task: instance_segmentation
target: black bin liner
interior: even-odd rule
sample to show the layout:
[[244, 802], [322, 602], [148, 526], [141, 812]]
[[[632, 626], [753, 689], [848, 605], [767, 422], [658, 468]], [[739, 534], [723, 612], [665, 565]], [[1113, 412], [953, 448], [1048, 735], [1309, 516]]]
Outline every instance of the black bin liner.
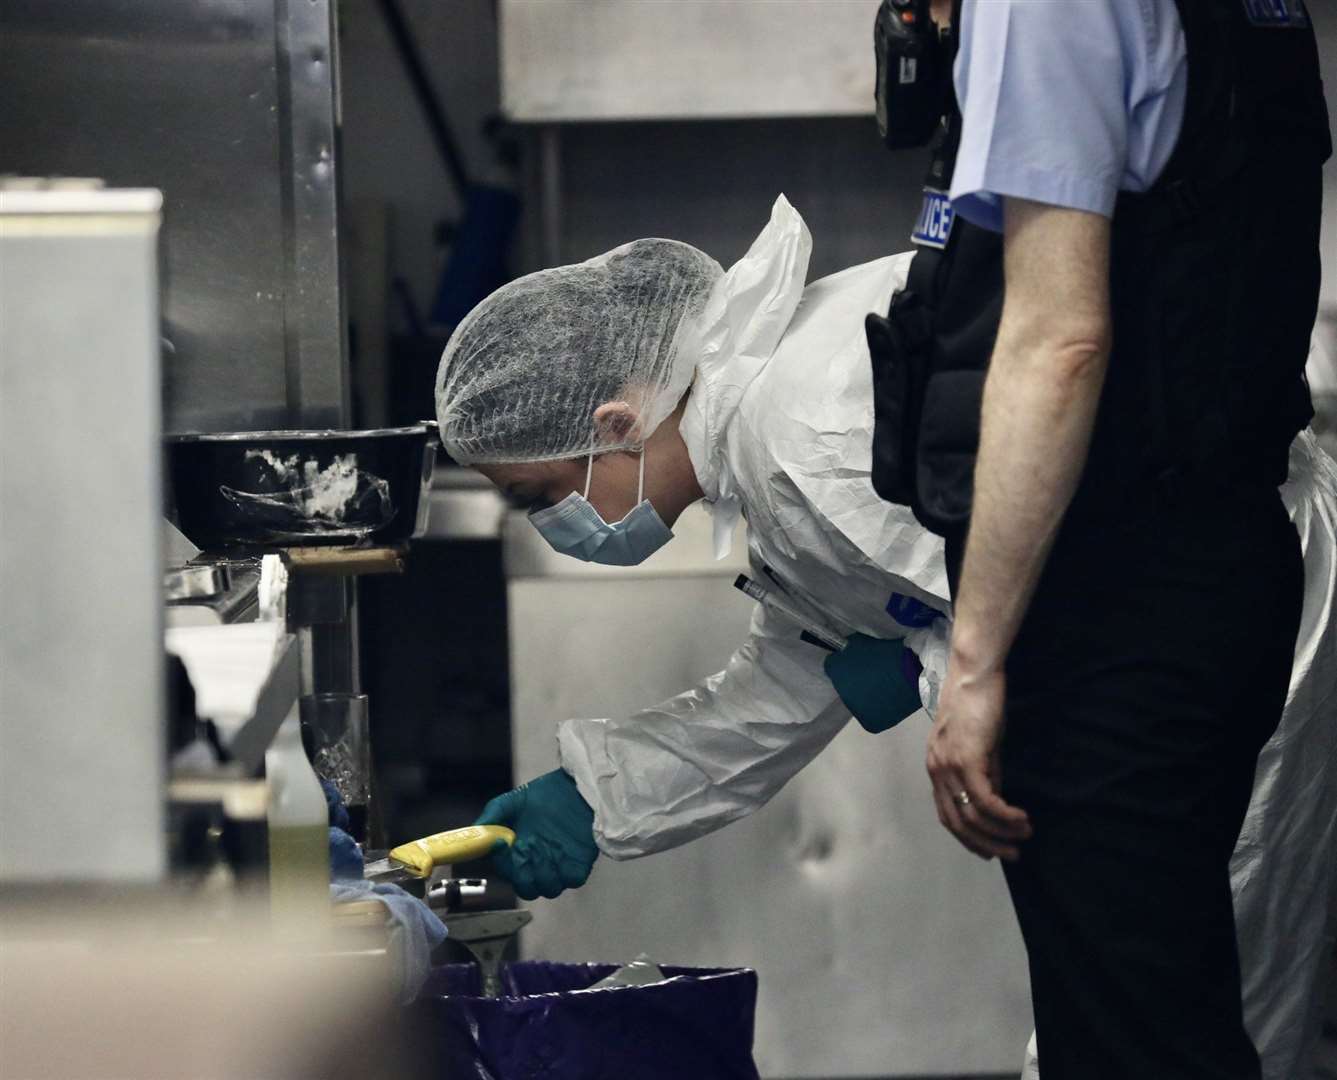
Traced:
[[481, 998], [479, 972], [473, 964], [447, 965], [433, 969], [416, 1003], [435, 1043], [433, 1059], [446, 1080], [759, 1080], [752, 1055], [757, 979], [754, 970], [662, 967], [667, 981], [648, 985], [589, 989], [594, 983], [618, 970], [616, 965], [533, 962], [512, 963], [503, 969], [504, 997]]

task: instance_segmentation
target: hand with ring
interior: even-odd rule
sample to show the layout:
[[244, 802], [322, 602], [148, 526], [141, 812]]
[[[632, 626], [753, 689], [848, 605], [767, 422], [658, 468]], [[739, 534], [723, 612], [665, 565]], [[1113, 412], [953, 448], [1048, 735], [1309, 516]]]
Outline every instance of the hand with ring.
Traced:
[[1001, 773], [998, 753], [1004, 728], [1005, 676], [1001, 670], [979, 674], [964, 671], [965, 665], [951, 659], [928, 745], [927, 766], [932, 781], [939, 820], [965, 847], [983, 859], [999, 858], [1015, 862], [1020, 856], [1020, 843], [1031, 836], [1031, 823], [1024, 811], [1007, 803], [1000, 795]]

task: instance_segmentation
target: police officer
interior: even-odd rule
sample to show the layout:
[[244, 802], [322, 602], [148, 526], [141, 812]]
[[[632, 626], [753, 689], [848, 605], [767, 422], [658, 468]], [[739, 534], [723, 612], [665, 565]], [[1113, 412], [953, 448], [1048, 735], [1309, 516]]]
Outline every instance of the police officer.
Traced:
[[[1258, 1077], [1260, 1063], [1243, 1025], [1228, 864], [1248, 801], [1258, 751], [1276, 726], [1286, 695], [1303, 594], [1298, 539], [1278, 496], [1291, 441], [1312, 415], [1303, 372], [1319, 286], [1320, 166], [1332, 150], [1311, 25], [1300, 0], [1088, 0], [1082, 3], [956, 0], [954, 54], [927, 38], [883, 66], [883, 89], [954, 63], [914, 241], [922, 248], [886, 319], [870, 317], [877, 419], [873, 478], [883, 496], [912, 506], [922, 522], [945, 537], [956, 611], [950, 664], [927, 756], [940, 820], [973, 853], [1002, 859], [1028, 954], [1044, 1079]], [[880, 33], [926, 21], [922, 3], [888, 1]]]

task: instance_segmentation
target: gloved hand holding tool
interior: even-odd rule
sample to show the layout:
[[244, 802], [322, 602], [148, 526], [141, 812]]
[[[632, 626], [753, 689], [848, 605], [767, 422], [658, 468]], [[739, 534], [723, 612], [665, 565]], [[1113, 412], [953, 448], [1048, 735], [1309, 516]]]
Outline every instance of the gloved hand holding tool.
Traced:
[[918, 661], [901, 639], [881, 639], [857, 633], [849, 637], [844, 648], [827, 656], [823, 663], [824, 669], [841, 699], [862, 727], [875, 734], [893, 727], [922, 707], [918, 684]]
[[515, 841], [509, 845], [501, 841], [492, 848], [493, 864], [499, 874], [509, 880], [521, 899], [554, 898], [566, 889], [582, 886], [587, 880], [599, 852], [593, 836], [594, 813], [579, 792], [573, 779], [559, 768], [488, 801], [475, 824], [481, 826], [506, 826], [515, 831]]
[[417, 879], [428, 879], [438, 866], [472, 861], [514, 841], [516, 835], [509, 829], [494, 825], [484, 826], [474, 825], [428, 836], [391, 849], [385, 858], [368, 861], [363, 868], [363, 877], [369, 881], [396, 883]]

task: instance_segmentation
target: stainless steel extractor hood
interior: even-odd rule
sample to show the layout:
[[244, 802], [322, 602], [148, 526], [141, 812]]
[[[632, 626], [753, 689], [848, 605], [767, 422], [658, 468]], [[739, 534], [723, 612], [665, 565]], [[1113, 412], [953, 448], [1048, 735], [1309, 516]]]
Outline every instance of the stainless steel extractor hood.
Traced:
[[101, 177], [112, 187], [152, 187], [163, 191], [163, 303], [165, 430], [172, 431], [347, 426], [349, 401], [337, 243], [337, 80], [333, 0], [141, 0], [133, 4], [109, 4], [101, 0], [10, 0], [0, 10], [0, 100], [0, 173]]

